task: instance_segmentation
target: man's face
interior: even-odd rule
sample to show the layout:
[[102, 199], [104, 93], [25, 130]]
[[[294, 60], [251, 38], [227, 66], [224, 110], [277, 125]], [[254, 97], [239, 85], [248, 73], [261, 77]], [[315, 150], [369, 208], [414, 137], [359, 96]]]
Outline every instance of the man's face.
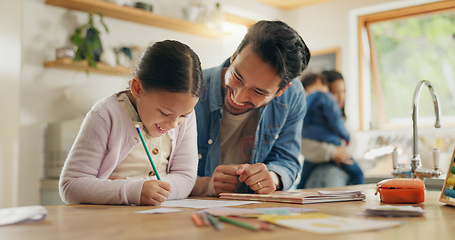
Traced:
[[231, 65], [227, 70], [224, 77], [225, 87], [225, 96], [224, 103], [227, 111], [234, 115], [239, 115], [247, 112], [255, 108], [267, 105], [275, 96], [281, 96], [290, 84], [281, 90], [278, 90], [282, 80], [277, 74], [274, 67], [270, 64], [263, 61], [256, 53], [252, 51], [250, 46], [246, 46], [234, 59], [231, 59]]

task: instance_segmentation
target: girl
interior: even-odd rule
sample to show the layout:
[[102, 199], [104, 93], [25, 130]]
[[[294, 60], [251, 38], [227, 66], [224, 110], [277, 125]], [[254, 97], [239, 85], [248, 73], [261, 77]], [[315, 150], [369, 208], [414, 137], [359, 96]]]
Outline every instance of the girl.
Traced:
[[[93, 204], [116, 204], [159, 205], [167, 199], [182, 199], [189, 195], [195, 183], [197, 169], [196, 122], [193, 110], [202, 92], [203, 79], [200, 61], [197, 55], [188, 46], [177, 41], [166, 40], [149, 46], [139, 60], [129, 90], [116, 93], [97, 102], [86, 116], [76, 139], [64, 164], [59, 183], [60, 197], [68, 204], [88, 203]], [[139, 124], [146, 143], [162, 181], [157, 180], [135, 127]]]

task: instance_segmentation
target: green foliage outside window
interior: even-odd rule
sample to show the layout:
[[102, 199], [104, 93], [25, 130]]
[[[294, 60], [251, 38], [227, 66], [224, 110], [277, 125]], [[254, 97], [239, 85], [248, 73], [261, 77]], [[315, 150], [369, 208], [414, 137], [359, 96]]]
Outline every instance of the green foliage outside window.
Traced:
[[[445, 116], [455, 116], [455, 13], [449, 12], [436, 14], [381, 22], [372, 24], [370, 30], [373, 37], [373, 42], [372, 46], [376, 56], [379, 80], [382, 90], [385, 118], [389, 122], [401, 119], [410, 119], [414, 89], [419, 80], [429, 80], [435, 88], [440, 99], [441, 113]], [[419, 111], [421, 116], [434, 117], [434, 109], [428, 89], [423, 89], [421, 97]], [[375, 105], [375, 100], [379, 99], [372, 88], [372, 104]], [[378, 121], [379, 116], [372, 116], [373, 122]], [[372, 110], [373, 115], [378, 113]]]

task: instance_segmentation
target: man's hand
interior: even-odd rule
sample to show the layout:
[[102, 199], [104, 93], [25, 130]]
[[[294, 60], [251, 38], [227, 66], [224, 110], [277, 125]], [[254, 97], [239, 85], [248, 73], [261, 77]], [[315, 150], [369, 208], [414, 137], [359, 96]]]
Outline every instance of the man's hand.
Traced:
[[254, 192], [261, 194], [266, 194], [274, 192], [276, 188], [271, 174], [267, 168], [264, 163], [257, 163], [253, 165], [248, 164], [244, 164], [240, 165], [236, 172], [237, 175], [239, 175], [239, 181], [243, 182], [251, 188]]
[[157, 206], [162, 204], [169, 197], [171, 189], [171, 185], [169, 183], [157, 180], [148, 180], [150, 181], [145, 181], [142, 188], [140, 201], [141, 205], [150, 205]]
[[333, 160], [338, 167], [339, 167], [341, 163], [343, 163], [349, 165], [353, 165], [354, 163], [351, 159], [351, 157], [346, 148], [347, 147], [340, 146], [338, 148], [337, 146], [335, 153], [333, 157]]
[[239, 179], [237, 172], [239, 165], [221, 165], [217, 167], [216, 167], [215, 171], [210, 179], [209, 188], [214, 190], [213, 194], [217, 197], [220, 193], [227, 192], [231, 193], [235, 192]]

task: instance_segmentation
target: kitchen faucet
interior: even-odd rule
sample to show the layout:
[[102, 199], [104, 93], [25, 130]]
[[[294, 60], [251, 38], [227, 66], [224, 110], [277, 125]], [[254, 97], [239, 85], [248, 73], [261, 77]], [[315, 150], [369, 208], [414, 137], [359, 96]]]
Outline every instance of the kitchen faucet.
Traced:
[[[418, 84], [415, 90], [413, 100], [412, 118], [413, 126], [413, 136], [412, 153], [410, 172], [412, 178], [419, 178], [421, 179], [434, 177], [438, 178], [441, 174], [439, 167], [439, 149], [435, 148], [433, 152], [434, 170], [427, 169], [422, 167], [421, 161], [418, 150], [418, 130], [417, 126], [418, 112], [419, 101], [421, 89], [425, 84], [429, 89], [432, 96], [435, 111], [436, 119], [435, 124], [435, 128], [441, 128], [440, 120], [439, 101], [437, 94], [435, 90], [430, 82], [426, 80], [421, 80]], [[408, 176], [405, 169], [398, 167], [398, 153], [396, 147], [392, 153], [393, 169], [392, 175], [395, 177], [403, 177]]]

